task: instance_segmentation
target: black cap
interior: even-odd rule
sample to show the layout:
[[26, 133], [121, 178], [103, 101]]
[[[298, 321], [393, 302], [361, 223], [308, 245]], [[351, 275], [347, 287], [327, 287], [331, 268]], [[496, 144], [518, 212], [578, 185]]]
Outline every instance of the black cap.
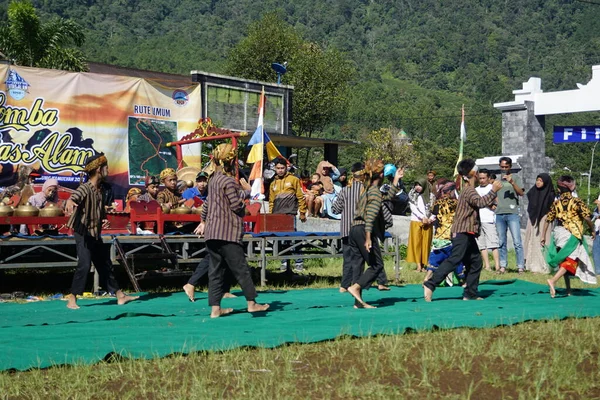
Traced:
[[196, 177], [196, 182], [200, 181], [201, 177], [202, 178], [208, 179], [208, 174], [206, 172], [202, 171], [198, 173]]

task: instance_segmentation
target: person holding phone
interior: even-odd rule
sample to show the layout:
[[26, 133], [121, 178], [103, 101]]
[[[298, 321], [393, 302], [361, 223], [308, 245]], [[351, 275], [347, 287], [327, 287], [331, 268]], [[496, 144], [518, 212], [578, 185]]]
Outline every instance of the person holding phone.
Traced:
[[517, 176], [512, 174], [512, 159], [509, 157], [501, 157], [499, 161], [499, 165], [501, 172], [501, 179], [502, 187], [497, 194], [496, 221], [496, 225], [499, 241], [500, 269], [499, 273], [505, 273], [507, 268], [507, 231], [510, 230], [516, 254], [517, 269], [520, 274], [524, 273], [525, 267], [524, 253], [521, 236], [520, 215], [519, 217], [520, 205], [520, 197], [524, 195], [524, 191], [521, 181]]

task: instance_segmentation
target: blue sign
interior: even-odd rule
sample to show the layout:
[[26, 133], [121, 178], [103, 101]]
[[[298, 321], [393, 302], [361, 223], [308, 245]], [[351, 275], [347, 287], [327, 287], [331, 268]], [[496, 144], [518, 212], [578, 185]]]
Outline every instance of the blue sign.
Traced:
[[555, 126], [553, 133], [553, 143], [557, 144], [564, 143], [574, 143], [591, 142], [600, 141], [600, 126]]

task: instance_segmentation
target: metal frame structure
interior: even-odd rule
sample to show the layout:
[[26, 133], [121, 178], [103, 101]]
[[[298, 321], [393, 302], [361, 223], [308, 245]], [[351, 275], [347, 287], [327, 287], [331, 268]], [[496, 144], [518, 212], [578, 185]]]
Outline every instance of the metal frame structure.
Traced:
[[[261, 286], [266, 286], [266, 268], [269, 261], [300, 258], [305, 259], [314, 259], [342, 257], [342, 237], [338, 234], [331, 235], [298, 236], [259, 236], [245, 235], [243, 242], [249, 262], [257, 262], [261, 270]], [[27, 239], [16, 238], [0, 240], [0, 269], [38, 268], [71, 268], [77, 266], [77, 259], [75, 253], [75, 240], [72, 236], [63, 238]], [[115, 244], [115, 238], [124, 250], [123, 254], [128, 257], [150, 249], [162, 251], [161, 238], [168, 244], [176, 255], [178, 263], [197, 264], [206, 256], [205, 240], [194, 235], [103, 235], [105, 245], [110, 246], [110, 254], [113, 265], [119, 265], [119, 250]], [[394, 257], [395, 278], [399, 280], [400, 262], [400, 255], [399, 251], [400, 241], [398, 237], [388, 236], [384, 242], [382, 252], [384, 256]], [[62, 258], [57, 261], [47, 262], [46, 253], [50, 253], [55, 257]], [[43, 250], [45, 254], [32, 257], [32, 251]], [[302, 255], [294, 255], [293, 251], [302, 248]], [[283, 246], [283, 242], [293, 242], [290, 247]]]

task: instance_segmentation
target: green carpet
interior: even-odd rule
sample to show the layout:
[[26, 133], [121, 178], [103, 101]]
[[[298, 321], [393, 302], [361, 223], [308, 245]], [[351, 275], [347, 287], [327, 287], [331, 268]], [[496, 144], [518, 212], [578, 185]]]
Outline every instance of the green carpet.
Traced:
[[40, 368], [61, 364], [94, 363], [114, 352], [127, 357], [147, 359], [180, 352], [185, 353], [202, 350], [222, 350], [245, 346], [273, 347], [290, 342], [308, 343], [332, 339], [341, 335], [365, 336], [377, 334], [396, 334], [411, 330], [417, 331], [466, 327], [480, 328], [514, 324], [531, 320], [560, 319], [568, 317], [595, 317], [600, 315], [600, 289], [576, 290], [572, 297], [561, 297], [561, 291], [556, 299], [550, 299], [547, 286], [521, 281], [490, 281], [480, 284], [480, 293], [486, 300], [462, 302], [462, 288], [441, 288], [435, 291], [433, 303], [423, 302], [421, 285], [394, 287], [387, 293], [373, 289], [364, 293], [364, 299], [380, 308], [372, 310], [355, 310], [350, 294], [340, 294], [337, 289], [310, 289], [259, 293], [259, 301], [271, 303], [270, 312], [257, 314], [243, 312], [245, 304], [243, 297], [223, 300], [223, 305], [241, 311], [219, 319], [210, 319], [206, 293], [197, 293], [197, 302], [190, 303], [184, 293], [146, 294], [138, 301], [119, 307], [114, 299], [78, 301], [82, 309], [76, 311], [68, 310], [64, 301], [48, 301], [24, 304], [0, 303], [0, 370]]

